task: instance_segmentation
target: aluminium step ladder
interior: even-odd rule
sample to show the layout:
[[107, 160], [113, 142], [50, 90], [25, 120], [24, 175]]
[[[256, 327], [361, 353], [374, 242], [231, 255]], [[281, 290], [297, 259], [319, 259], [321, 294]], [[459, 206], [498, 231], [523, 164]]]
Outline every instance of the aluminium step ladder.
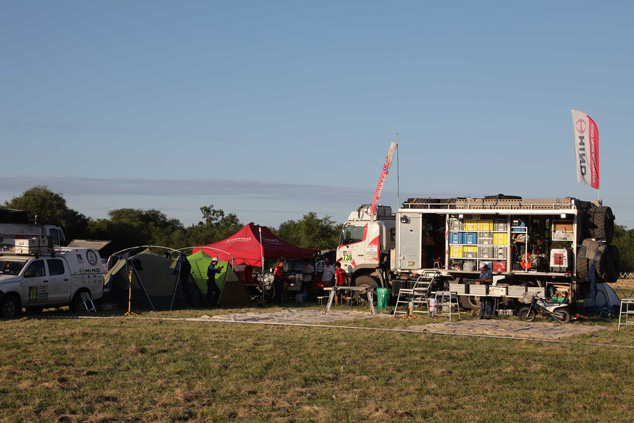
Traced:
[[86, 310], [89, 312], [96, 312], [97, 311], [94, 303], [89, 293], [85, 291], [84, 291], [80, 293], [80, 297], [84, 305]]

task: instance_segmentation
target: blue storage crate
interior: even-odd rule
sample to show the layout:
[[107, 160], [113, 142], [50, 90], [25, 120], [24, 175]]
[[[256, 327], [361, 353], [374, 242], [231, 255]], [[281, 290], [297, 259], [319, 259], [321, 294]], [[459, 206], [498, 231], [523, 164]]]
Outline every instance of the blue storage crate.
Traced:
[[456, 232], [453, 232], [449, 233], [449, 243], [452, 244], [460, 244], [461, 238], [460, 233]]
[[466, 244], [473, 244], [473, 245], [477, 244], [477, 232], [467, 232], [465, 233], [464, 234], [465, 237], [464, 242]]

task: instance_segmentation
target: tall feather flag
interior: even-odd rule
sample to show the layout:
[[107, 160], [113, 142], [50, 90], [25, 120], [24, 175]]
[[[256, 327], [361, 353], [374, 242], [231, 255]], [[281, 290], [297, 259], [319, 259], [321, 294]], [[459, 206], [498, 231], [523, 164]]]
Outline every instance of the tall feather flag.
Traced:
[[600, 185], [599, 158], [599, 135], [596, 123], [586, 114], [580, 111], [572, 110], [572, 116], [576, 157], [577, 181], [589, 185], [598, 190]]
[[386, 178], [387, 178], [391, 166], [394, 153], [398, 145], [398, 142], [392, 142], [389, 149], [377, 186], [375, 190], [371, 207], [371, 219], [374, 220], [376, 211], [376, 205], [380, 197], [383, 187]]

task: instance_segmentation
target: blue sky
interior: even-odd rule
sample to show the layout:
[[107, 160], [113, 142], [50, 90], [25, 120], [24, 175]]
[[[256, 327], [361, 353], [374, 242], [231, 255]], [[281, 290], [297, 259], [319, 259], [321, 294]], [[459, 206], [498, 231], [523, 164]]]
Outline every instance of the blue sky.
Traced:
[[[575, 197], [595, 200], [597, 191], [576, 182], [570, 108], [585, 111], [597, 122], [600, 134], [601, 197], [616, 213], [618, 223], [634, 227], [631, 162], [634, 151], [631, 135], [634, 58], [634, 7], [631, 2], [519, 2], [235, 1], [156, 1], [4, 1], [0, 7], [0, 133], [3, 149], [0, 200], [7, 200], [36, 184], [44, 184], [64, 195], [71, 207], [91, 217], [105, 217], [108, 210], [125, 207], [158, 209], [188, 225], [200, 220], [200, 206], [212, 204], [242, 219], [273, 226], [311, 211], [342, 221], [361, 203], [370, 202], [390, 142], [399, 134], [401, 200], [409, 196], [478, 196], [501, 193], [533, 197]], [[397, 206], [395, 167], [382, 196], [382, 203]]]

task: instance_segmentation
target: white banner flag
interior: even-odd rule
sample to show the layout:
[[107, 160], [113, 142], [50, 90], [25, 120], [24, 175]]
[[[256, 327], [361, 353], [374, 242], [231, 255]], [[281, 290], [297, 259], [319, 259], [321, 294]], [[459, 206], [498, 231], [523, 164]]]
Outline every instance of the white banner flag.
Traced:
[[600, 182], [599, 163], [599, 135], [597, 126], [593, 120], [586, 114], [580, 111], [572, 110], [572, 115], [575, 145], [577, 178], [578, 182], [591, 186], [596, 189], [599, 189]]

